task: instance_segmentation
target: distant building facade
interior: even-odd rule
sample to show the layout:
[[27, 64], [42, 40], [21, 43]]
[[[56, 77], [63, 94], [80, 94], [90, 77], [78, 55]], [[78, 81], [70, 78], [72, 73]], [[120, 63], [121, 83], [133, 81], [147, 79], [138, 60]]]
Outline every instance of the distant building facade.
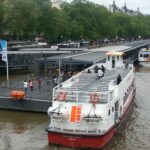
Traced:
[[109, 10], [113, 13], [117, 12], [121, 12], [121, 9], [118, 7], [117, 6], [115, 3], [115, 1], [113, 1], [113, 4], [109, 6]]
[[131, 15], [132, 16], [141, 14], [140, 10], [139, 12], [139, 6], [136, 11], [135, 11], [128, 9], [126, 4], [126, 2], [122, 8], [119, 8], [116, 4], [114, 0], [113, 3], [113, 4], [109, 6], [109, 10], [113, 13], [118, 12], [126, 13], [124, 14]]
[[51, 0], [52, 6], [52, 7], [56, 7], [56, 8], [60, 9], [61, 4], [62, 4], [66, 1], [64, 0]]

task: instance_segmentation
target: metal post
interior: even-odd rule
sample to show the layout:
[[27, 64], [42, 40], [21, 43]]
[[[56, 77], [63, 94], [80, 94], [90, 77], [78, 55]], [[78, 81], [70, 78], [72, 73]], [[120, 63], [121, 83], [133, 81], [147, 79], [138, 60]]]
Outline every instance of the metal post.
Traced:
[[9, 76], [8, 63], [8, 59], [7, 57], [6, 65], [7, 77], [7, 87], [9, 87]]
[[72, 57], [69, 58], [70, 62], [70, 74], [72, 71]]
[[7, 46], [7, 41], [5, 40], [0, 40], [0, 49], [2, 52], [2, 61], [5, 61], [6, 65], [7, 79], [7, 86], [9, 86], [9, 76], [8, 71], [9, 73], [8, 66], [8, 59]]
[[61, 71], [61, 60], [59, 58], [59, 65], [58, 63], [59, 72], [58, 83], [60, 83]]

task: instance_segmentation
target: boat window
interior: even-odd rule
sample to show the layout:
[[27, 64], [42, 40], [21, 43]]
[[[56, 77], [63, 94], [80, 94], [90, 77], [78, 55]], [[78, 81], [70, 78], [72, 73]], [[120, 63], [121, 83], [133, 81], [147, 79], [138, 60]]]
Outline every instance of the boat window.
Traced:
[[112, 112], [114, 112], [114, 107], [112, 107]]
[[123, 105], [126, 101], [126, 96], [124, 96], [123, 99]]
[[144, 54], [144, 57], [148, 57], [148, 54]]
[[143, 57], [142, 53], [141, 55], [140, 53], [140, 57]]
[[117, 61], [119, 61], [119, 56], [117, 56]]
[[109, 108], [108, 115], [108, 117], [111, 113], [110, 109]]
[[108, 56], [108, 61], [110, 61], [110, 56]]
[[122, 106], [120, 106], [120, 114], [122, 111]]

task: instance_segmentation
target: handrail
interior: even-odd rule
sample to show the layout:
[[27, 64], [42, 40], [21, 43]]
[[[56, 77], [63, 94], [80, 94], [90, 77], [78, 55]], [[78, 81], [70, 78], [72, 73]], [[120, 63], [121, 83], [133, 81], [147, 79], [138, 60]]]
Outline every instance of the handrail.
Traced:
[[[95, 92], [101, 94], [105, 94], [109, 92], [105, 92], [101, 91], [103, 92], [93, 91], [75, 91], [71, 90], [69, 91], [68, 89], [67, 92], [80, 93], [90, 94], [91, 92]], [[63, 89], [57, 89], [56, 91], [59, 92], [63, 90], [67, 90], [65, 88], [61, 88]], [[55, 89], [54, 91], [55, 93]]]
[[80, 77], [83, 72], [80, 72], [70, 78], [64, 82], [57, 85], [54, 89], [54, 90], [69, 82], [71, 83], [73, 81], [79, 77]]
[[[77, 102], [89, 102], [90, 100], [90, 96], [92, 93], [96, 93], [100, 98], [100, 102], [107, 102], [108, 100], [108, 98], [109, 92], [103, 92], [105, 91], [100, 92], [96, 91], [77, 91], [69, 90], [71, 91], [66, 90], [67, 94], [66, 95], [66, 100], [64, 101]], [[60, 92], [64, 91], [66, 89], [56, 89], [58, 90], [53, 90], [53, 101], [56, 100], [57, 100], [57, 96], [58, 96]]]

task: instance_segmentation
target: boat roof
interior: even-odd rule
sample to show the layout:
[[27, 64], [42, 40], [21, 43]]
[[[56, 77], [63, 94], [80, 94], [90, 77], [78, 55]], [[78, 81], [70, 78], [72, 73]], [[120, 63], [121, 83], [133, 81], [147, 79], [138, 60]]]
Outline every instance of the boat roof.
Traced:
[[141, 52], [150, 52], [150, 49], [141, 49], [140, 53]]
[[150, 54], [150, 49], [148, 49], [144, 48], [140, 50], [139, 53], [140, 54]]
[[[44, 63], [50, 63], [55, 64], [53, 63], [57, 64], [58, 63], [58, 59], [59, 61], [60, 59], [63, 64], [66, 63], [66, 64], [68, 63], [69, 65], [71, 60], [72, 64], [77, 64], [81, 63], [86, 64], [91, 64], [96, 61], [103, 59], [105, 59], [104, 56], [106, 52], [96, 51], [85, 51], [87, 52], [83, 51], [85, 52], [81, 52], [77, 54], [74, 53], [70, 54], [66, 54], [54, 56], [48, 57], [46, 58], [46, 62]], [[44, 61], [44, 58], [40, 58], [39, 60]]]
[[114, 51], [110, 51], [105, 54], [108, 56], [123, 56], [124, 52]]

